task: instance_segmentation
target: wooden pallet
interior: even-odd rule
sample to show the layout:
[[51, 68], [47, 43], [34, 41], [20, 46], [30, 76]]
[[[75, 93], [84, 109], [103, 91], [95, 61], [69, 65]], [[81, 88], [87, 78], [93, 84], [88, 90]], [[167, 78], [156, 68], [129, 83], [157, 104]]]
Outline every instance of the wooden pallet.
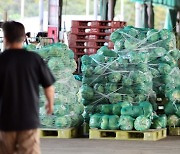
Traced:
[[40, 137], [43, 138], [60, 138], [65, 139], [74, 138], [78, 137], [78, 129], [76, 128], [58, 129], [49, 129], [44, 128], [40, 129]]
[[180, 136], [180, 127], [169, 127], [168, 130], [170, 136]]
[[152, 141], [156, 141], [167, 137], [167, 129], [165, 128], [163, 129], [151, 129], [147, 131], [129, 131], [113, 130], [106, 130], [90, 129], [89, 136], [90, 139], [107, 139], [124, 140], [141, 140]]

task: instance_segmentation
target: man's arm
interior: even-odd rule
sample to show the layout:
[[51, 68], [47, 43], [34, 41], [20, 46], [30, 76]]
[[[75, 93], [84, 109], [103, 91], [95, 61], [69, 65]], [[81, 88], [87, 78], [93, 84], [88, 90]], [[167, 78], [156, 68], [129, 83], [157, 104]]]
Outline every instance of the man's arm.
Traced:
[[47, 113], [48, 114], [52, 114], [53, 113], [54, 101], [54, 95], [55, 89], [54, 91], [54, 86], [50, 86], [46, 88], [44, 88], [44, 92], [47, 99], [46, 109]]

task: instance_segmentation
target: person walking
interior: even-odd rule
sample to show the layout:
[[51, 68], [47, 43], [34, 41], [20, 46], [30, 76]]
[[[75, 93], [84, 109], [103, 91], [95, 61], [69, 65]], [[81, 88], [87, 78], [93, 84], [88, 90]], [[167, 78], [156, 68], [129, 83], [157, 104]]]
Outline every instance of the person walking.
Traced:
[[39, 120], [39, 88], [40, 84], [44, 89], [44, 92], [47, 99], [46, 109], [48, 114], [52, 114], [53, 110], [54, 100], [54, 88], [53, 83], [56, 81], [46, 64], [41, 57], [37, 54], [33, 52], [27, 51], [23, 49], [23, 43], [25, 39], [25, 30], [24, 26], [20, 23], [14, 21], [10, 21], [3, 24], [4, 40], [5, 50], [0, 56], [0, 154], [40, 154], [40, 142], [38, 128], [40, 123]]

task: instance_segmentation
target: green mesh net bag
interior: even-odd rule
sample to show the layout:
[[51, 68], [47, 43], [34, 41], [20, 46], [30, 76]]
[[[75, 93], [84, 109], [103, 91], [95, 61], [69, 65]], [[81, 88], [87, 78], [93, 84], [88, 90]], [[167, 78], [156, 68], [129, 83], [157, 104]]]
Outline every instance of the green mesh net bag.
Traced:
[[68, 48], [66, 44], [60, 43], [56, 43], [54, 44], [48, 45], [35, 50], [34, 52], [35, 52], [41, 56], [47, 63], [47, 64], [51, 70], [56, 79], [56, 83], [54, 84], [55, 88], [55, 103], [53, 115], [52, 117], [46, 115], [45, 104], [46, 100], [42, 88], [40, 91], [40, 103], [41, 101], [40, 114], [41, 124], [43, 127], [50, 128], [63, 128], [76, 127], [82, 124], [83, 123], [83, 119], [82, 115], [84, 110], [84, 107], [81, 102], [78, 102], [78, 99], [77, 94], [79, 90], [79, 86], [78, 81], [74, 78], [73, 73], [76, 69], [77, 65], [74, 59], [74, 55], [73, 51]]
[[134, 128], [138, 131], [145, 131], [149, 129], [150, 129], [151, 125], [151, 120], [147, 117], [143, 115], [142, 115], [138, 117], [137, 117], [134, 123]]
[[172, 127], [180, 126], [180, 120], [178, 116], [174, 115], [169, 115], [171, 116], [168, 116], [167, 122], [167, 126]]
[[128, 131], [133, 129], [134, 125], [134, 120], [131, 116], [127, 116], [124, 115], [120, 116], [119, 122], [119, 126], [121, 130], [123, 130]]
[[129, 106], [127, 107], [123, 107], [121, 110], [121, 115], [132, 116], [130, 117], [136, 118], [141, 115], [143, 115], [143, 108], [140, 106]]
[[91, 116], [90, 119], [90, 123], [89, 124], [90, 128], [100, 128], [101, 127], [102, 115], [98, 114], [95, 114]]
[[165, 115], [158, 115], [160, 116], [156, 116], [153, 118], [151, 128], [153, 129], [157, 129], [166, 128], [167, 124], [167, 116]]
[[109, 115], [103, 115], [101, 120], [101, 124], [100, 128], [104, 130], [108, 130], [109, 128]]
[[119, 128], [119, 116], [115, 115], [111, 115], [110, 117], [109, 115], [109, 129], [112, 130], [118, 130]]

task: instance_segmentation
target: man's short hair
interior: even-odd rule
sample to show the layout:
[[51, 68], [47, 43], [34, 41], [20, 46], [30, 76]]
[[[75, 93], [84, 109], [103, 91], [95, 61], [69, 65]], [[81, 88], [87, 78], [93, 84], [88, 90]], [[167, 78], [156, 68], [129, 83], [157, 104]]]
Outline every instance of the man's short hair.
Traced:
[[13, 21], [9, 21], [4, 23], [2, 29], [3, 27], [4, 37], [6, 38], [7, 42], [12, 43], [19, 42], [23, 42], [25, 38], [25, 30], [24, 25], [18, 22]]

